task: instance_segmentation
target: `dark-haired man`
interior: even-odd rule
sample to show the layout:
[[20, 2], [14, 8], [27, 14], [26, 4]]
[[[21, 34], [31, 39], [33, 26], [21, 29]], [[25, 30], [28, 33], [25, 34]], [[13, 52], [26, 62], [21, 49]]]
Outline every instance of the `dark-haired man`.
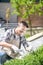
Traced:
[[[15, 57], [15, 53], [18, 53], [22, 55], [26, 53], [26, 51], [29, 51], [29, 46], [28, 43], [26, 41], [25, 37], [23, 36], [24, 31], [26, 31], [26, 28], [28, 28], [28, 24], [25, 21], [22, 21], [20, 23], [19, 22], [17, 28], [14, 28], [14, 29], [10, 29], [6, 31], [3, 40], [0, 42], [0, 46], [2, 46], [2, 49], [4, 49], [6, 51], [7, 50], [7, 53], [10, 57], [14, 58]], [[12, 52], [12, 48], [14, 52]], [[23, 48], [21, 49], [21, 48]], [[25, 50], [27, 50], [25, 51]], [[11, 50], [11, 51], [10, 50]]]

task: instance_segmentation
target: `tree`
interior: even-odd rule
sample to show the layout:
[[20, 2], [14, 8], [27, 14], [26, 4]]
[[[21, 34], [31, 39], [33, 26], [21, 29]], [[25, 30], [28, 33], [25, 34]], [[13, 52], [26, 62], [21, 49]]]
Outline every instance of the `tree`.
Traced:
[[7, 23], [7, 27], [8, 29], [8, 24], [10, 16], [10, 8], [7, 8], [6, 11], [6, 15], [5, 16]]
[[12, 7], [16, 8], [15, 9], [13, 13], [14, 15], [16, 12], [17, 15], [24, 19], [28, 19], [30, 29], [30, 33], [32, 36], [32, 27], [30, 15], [34, 14], [37, 15], [35, 14], [42, 15], [43, 15], [43, 0], [37, 0], [39, 1], [33, 0], [11, 0]]

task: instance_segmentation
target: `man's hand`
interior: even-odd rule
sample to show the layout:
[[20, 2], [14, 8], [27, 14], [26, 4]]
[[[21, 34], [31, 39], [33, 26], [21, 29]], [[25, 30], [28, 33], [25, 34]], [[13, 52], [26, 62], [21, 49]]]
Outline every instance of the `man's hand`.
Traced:
[[31, 45], [28, 47], [26, 47], [26, 51], [31, 51], [32, 50], [32, 46]]
[[13, 51], [17, 53], [18, 49], [19, 50], [16, 46], [12, 45], [12, 47], [11, 47]]

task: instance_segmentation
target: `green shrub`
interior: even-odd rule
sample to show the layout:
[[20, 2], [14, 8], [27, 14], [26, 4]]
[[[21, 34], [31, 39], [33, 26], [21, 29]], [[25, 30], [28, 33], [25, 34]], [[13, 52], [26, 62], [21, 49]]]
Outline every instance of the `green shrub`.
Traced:
[[15, 59], [5, 62], [4, 65], [43, 65], [43, 46], [42, 46], [39, 48], [35, 51], [34, 51], [31, 53], [27, 55], [22, 59], [21, 60], [19, 59]]
[[24, 35], [26, 39], [27, 38], [31, 36], [30, 35], [28, 33]]
[[24, 63], [25, 61], [24, 65], [41, 65], [39, 61], [35, 55], [31, 54], [29, 55], [27, 55], [24, 59]]
[[36, 51], [31, 54], [35, 55], [36, 55], [36, 56], [39, 61], [41, 65], [43, 65], [43, 45], [39, 47]]
[[15, 59], [8, 61], [5, 63], [3, 64], [6, 65], [24, 65], [24, 63], [23, 59], [19, 60], [21, 59]]
[[30, 55], [28, 55], [24, 58], [21, 60], [19, 59], [11, 60], [5, 63], [4, 65], [41, 65], [39, 61], [35, 55], [34, 57], [31, 53]]

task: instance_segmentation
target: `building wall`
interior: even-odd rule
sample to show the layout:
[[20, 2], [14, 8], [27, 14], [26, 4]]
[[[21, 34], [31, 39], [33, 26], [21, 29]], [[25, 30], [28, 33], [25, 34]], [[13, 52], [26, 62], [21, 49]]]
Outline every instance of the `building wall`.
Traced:
[[11, 15], [11, 14], [13, 10], [13, 8], [12, 8], [10, 3], [0, 3], [0, 17], [4, 18], [5, 20], [6, 18], [5, 19], [6, 11], [6, 10], [9, 6], [10, 10], [10, 20], [9, 18], [10, 22], [14, 22], [12, 23], [17, 22], [17, 15]]
[[31, 16], [32, 26], [39, 27], [43, 26], [43, 16], [33, 15]]
[[[32, 25], [32, 27], [43, 27], [43, 16], [33, 15], [30, 16], [30, 17]], [[18, 17], [18, 21], [26, 20], [27, 21], [26, 19], [22, 19], [21, 17]]]

